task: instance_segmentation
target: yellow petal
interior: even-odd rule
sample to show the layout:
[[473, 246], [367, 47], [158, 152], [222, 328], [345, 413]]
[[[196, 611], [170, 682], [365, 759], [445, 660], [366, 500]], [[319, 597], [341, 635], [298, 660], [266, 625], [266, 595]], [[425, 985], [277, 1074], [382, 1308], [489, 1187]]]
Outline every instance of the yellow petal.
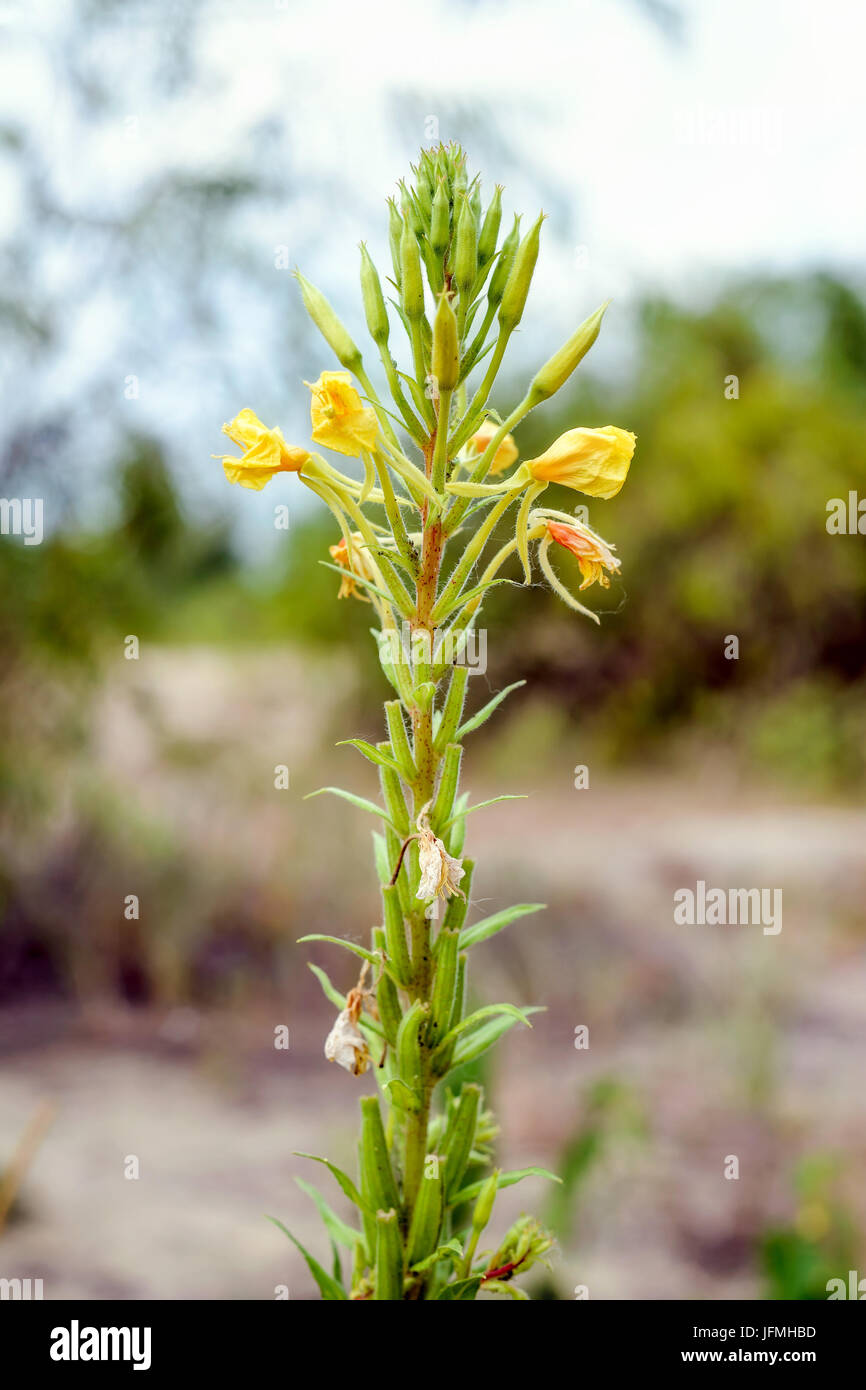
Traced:
[[528, 462], [527, 466], [536, 480], [559, 483], [599, 498], [611, 498], [619, 492], [627, 476], [636, 441], [635, 435], [615, 426], [605, 426], [597, 429], [579, 428], [568, 431], [558, 438], [543, 455]]

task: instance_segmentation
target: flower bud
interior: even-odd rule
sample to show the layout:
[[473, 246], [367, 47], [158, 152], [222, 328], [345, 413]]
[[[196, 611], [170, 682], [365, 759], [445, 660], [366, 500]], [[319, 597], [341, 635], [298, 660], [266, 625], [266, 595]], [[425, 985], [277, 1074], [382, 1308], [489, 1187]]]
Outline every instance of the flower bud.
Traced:
[[388, 198], [389, 218], [389, 243], [395, 281], [399, 289], [402, 277], [400, 248], [403, 228], [403, 220], [393, 198]]
[[438, 257], [443, 257], [448, 248], [450, 237], [450, 205], [444, 181], [440, 179], [433, 199], [431, 217], [430, 242], [434, 254]]
[[597, 339], [604, 314], [611, 301], [607, 301], [585, 320], [572, 336], [544, 365], [536, 374], [531, 383], [527, 397], [533, 406], [553, 395], [564, 384]]
[[542, 212], [518, 247], [505, 290], [499, 312], [499, 322], [503, 329], [513, 330], [520, 322], [525, 306], [539, 250], [541, 224], [545, 217]]
[[457, 386], [459, 378], [459, 342], [457, 320], [445, 291], [440, 295], [432, 332], [431, 370], [436, 380], [439, 391], [452, 391]]
[[424, 293], [419, 245], [415, 235], [408, 221], [404, 221], [400, 245], [401, 283], [401, 292], [403, 309], [409, 319], [420, 319], [424, 313]]
[[499, 304], [502, 300], [514, 260], [519, 242], [519, 229], [520, 219], [519, 215], [515, 215], [513, 226], [502, 246], [491, 276], [491, 280], [488, 289], [488, 301], [491, 306]]
[[361, 352], [323, 294], [300, 273], [296, 271], [296, 277], [301, 287], [303, 302], [309, 315], [331, 347], [341, 365], [354, 373], [362, 363]]
[[498, 1189], [499, 1171], [495, 1169], [482, 1187], [476, 1202], [472, 1216], [472, 1225], [475, 1230], [482, 1231], [490, 1221]]
[[368, 330], [374, 341], [383, 346], [387, 343], [390, 329], [389, 320], [378, 273], [364, 243], [361, 243], [361, 284], [363, 301]]
[[501, 201], [501, 186], [497, 185], [485, 215], [478, 241], [478, 263], [479, 269], [483, 269], [492, 259], [495, 254], [502, 214]]
[[454, 279], [458, 289], [464, 293], [470, 290], [474, 282], [477, 271], [477, 231], [475, 219], [469, 201], [463, 198], [458, 221], [452, 260]]

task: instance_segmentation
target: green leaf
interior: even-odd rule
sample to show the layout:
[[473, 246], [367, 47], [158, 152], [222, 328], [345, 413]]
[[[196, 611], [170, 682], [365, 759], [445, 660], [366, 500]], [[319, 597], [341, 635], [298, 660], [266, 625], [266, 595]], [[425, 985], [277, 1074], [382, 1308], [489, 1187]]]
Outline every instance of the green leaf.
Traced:
[[462, 742], [466, 735], [476, 730], [492, 715], [495, 710], [507, 697], [513, 691], [525, 685], [526, 680], [520, 680], [509, 685], [492, 698], [486, 705], [468, 720], [461, 725], [455, 737], [455, 741]]
[[338, 787], [326, 786], [308, 794], [304, 799], [311, 799], [321, 794], [328, 793], [335, 795], [366, 811], [379, 817], [394, 828], [396, 833], [396, 828], [385, 810], [374, 803]]
[[447, 1285], [438, 1296], [438, 1300], [459, 1301], [474, 1301], [482, 1280], [482, 1275], [478, 1274], [451, 1284]]
[[[455, 1068], [475, 1059], [480, 1056], [513, 1027], [517, 1019], [507, 1016], [494, 1019], [475, 1030], [469, 1038], [465, 1038], [457, 1044], [449, 1065], [449, 1069]], [[536, 1008], [523, 1011], [529, 1013], [540, 1011]]]
[[505, 794], [471, 806], [453, 816], [440, 831], [440, 836], [444, 834], [454, 822], [479, 809], [483, 809], [499, 802], [520, 799], [528, 799], [528, 794]]
[[318, 980], [326, 997], [339, 1012], [345, 1008], [345, 996], [338, 991], [332, 984], [325, 971], [311, 962], [307, 962], [308, 967]]
[[[498, 1175], [497, 1190], [509, 1187], [528, 1177], [541, 1177], [561, 1184], [562, 1179], [557, 1175], [539, 1166], [534, 1166], [523, 1169], [504, 1172]], [[483, 1179], [469, 1185], [462, 1189], [449, 1199], [449, 1206], [456, 1207], [475, 1200], [479, 1195], [487, 1179]]]
[[388, 1098], [396, 1108], [416, 1114], [421, 1108], [421, 1098], [415, 1090], [409, 1086], [400, 1078], [394, 1078], [384, 1083], [382, 1088], [387, 1094]]
[[328, 1168], [349, 1200], [361, 1211], [365, 1211], [369, 1214], [373, 1214], [368, 1204], [364, 1201], [355, 1185], [345, 1172], [325, 1158], [303, 1151], [294, 1151], [295, 1156], [306, 1158], [321, 1164]]
[[546, 904], [518, 904], [491, 915], [463, 929], [460, 940], [460, 949], [464, 950], [488, 939], [519, 918], [543, 909]]
[[378, 965], [379, 959], [375, 953], [344, 939], [322, 934], [310, 934], [297, 939], [297, 944], [316, 941], [320, 941], [341, 946], [373, 965]]
[[335, 746], [354, 746], [367, 759], [378, 766], [388, 767], [400, 776], [404, 775], [395, 759], [382, 752], [364, 739], [349, 739], [339, 741]]
[[440, 625], [453, 613], [484, 593], [492, 587], [503, 584], [507, 584], [519, 587], [523, 587], [520, 582], [509, 578], [500, 577], [481, 582], [457, 595], [452, 602], [445, 607], [443, 611], [437, 613], [437, 621]]
[[344, 1245], [351, 1249], [357, 1243], [363, 1240], [362, 1233], [344, 1222], [333, 1210], [316, 1188], [301, 1177], [295, 1176], [295, 1182], [314, 1202], [332, 1240]]
[[304, 1258], [320, 1290], [325, 1301], [348, 1301], [348, 1296], [342, 1287], [318, 1262], [279, 1220], [273, 1217], [267, 1217], [293, 1242]]
[[456, 1262], [460, 1262], [464, 1257], [464, 1252], [461, 1243], [456, 1238], [441, 1246], [425, 1259], [411, 1266], [412, 1270], [416, 1272], [424, 1272], [440, 1261], [446, 1259], [452, 1259]]
[[510, 1004], [504, 1003], [483, 1007], [460, 1021], [443, 1039], [436, 1051], [440, 1054], [445, 1053], [461, 1034], [478, 1029], [485, 1019], [492, 1018], [504, 1015], [515, 1021], [520, 1021], [528, 1027], [532, 1027], [525, 1012]]

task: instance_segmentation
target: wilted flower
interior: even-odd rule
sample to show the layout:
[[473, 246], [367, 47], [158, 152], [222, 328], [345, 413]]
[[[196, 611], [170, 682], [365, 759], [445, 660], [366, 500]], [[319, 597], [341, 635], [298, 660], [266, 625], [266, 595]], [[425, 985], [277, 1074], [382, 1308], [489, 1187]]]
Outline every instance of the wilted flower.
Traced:
[[417, 818], [420, 881], [416, 894], [417, 899], [428, 901], [443, 897], [447, 899], [455, 894], [463, 895], [459, 885], [465, 872], [460, 861], [449, 854], [443, 842], [431, 830], [425, 807]]
[[[489, 472], [494, 475], [504, 472], [508, 468], [517, 460], [519, 451], [511, 434], [506, 434], [497, 448]], [[478, 455], [483, 453], [499, 428], [494, 422], [489, 420], [484, 422], [469, 441], [469, 445], [474, 447]]]
[[288, 445], [278, 428], [268, 429], [250, 409], [243, 409], [231, 422], [222, 426], [222, 431], [245, 452], [240, 456], [220, 456], [228, 481], [253, 490], [261, 490], [276, 472], [299, 472], [310, 455], [302, 448]]
[[565, 432], [540, 457], [527, 461], [526, 467], [535, 481], [558, 483], [593, 496], [609, 499], [619, 492], [627, 476], [636, 441], [634, 434], [614, 426], [605, 426], [595, 429], [581, 427]]
[[357, 577], [367, 579], [374, 583], [381, 583], [381, 575], [365, 547], [361, 533], [356, 532], [351, 535], [352, 546], [350, 552], [344, 536], [336, 545], [329, 546], [329, 553], [336, 564], [345, 570], [338, 593], [338, 599], [353, 597], [365, 602], [371, 602], [370, 597], [356, 581]]
[[[358, 1025], [364, 997], [364, 992], [359, 981], [359, 986], [349, 991], [346, 1000], [346, 1006], [339, 1014], [325, 1042], [324, 1053], [328, 1061], [334, 1061], [356, 1076], [363, 1074], [369, 1067], [371, 1059], [366, 1040]], [[365, 976], [362, 972], [361, 982]]]
[[340, 371], [323, 371], [315, 383], [305, 382], [312, 394], [311, 406], [312, 438], [318, 443], [339, 453], [354, 457], [373, 449], [378, 435], [378, 423], [374, 409], [364, 406], [358, 391], [351, 383], [351, 373]]
[[552, 539], [569, 550], [577, 557], [583, 581], [580, 586], [582, 590], [597, 582], [604, 588], [610, 587], [610, 581], [606, 572], [615, 573], [620, 569], [620, 561], [613, 553], [613, 548], [587, 526], [577, 521], [568, 524], [548, 519], [547, 530]]

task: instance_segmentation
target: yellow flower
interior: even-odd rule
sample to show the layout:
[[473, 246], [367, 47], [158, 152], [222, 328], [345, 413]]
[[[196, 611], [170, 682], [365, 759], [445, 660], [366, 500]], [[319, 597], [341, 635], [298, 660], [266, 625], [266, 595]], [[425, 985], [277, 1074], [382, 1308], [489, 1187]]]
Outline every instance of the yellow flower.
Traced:
[[[518, 457], [518, 449], [511, 434], [506, 434], [497, 449], [489, 471], [493, 475], [501, 473], [511, 466]], [[491, 421], [485, 421], [476, 433], [470, 439], [469, 444], [474, 447], [478, 455], [482, 454], [499, 428]]]
[[299, 472], [310, 455], [305, 449], [288, 445], [279, 429], [268, 429], [250, 409], [243, 409], [231, 422], [222, 426], [222, 431], [245, 452], [240, 456], [221, 456], [226, 477], [230, 483], [237, 483], [249, 489], [261, 490], [276, 472]]
[[339, 453], [354, 457], [374, 448], [378, 432], [378, 424], [374, 409], [363, 406], [360, 395], [352, 385], [350, 372], [323, 371], [316, 383], [305, 382], [312, 394], [311, 406], [312, 438], [318, 443]]
[[611, 585], [606, 572], [615, 573], [620, 569], [620, 562], [612, 552], [613, 548], [589, 528], [578, 522], [567, 524], [548, 519], [546, 523], [549, 537], [569, 550], [576, 556], [583, 579], [580, 589], [584, 589], [597, 582], [606, 589]]
[[540, 457], [528, 461], [526, 466], [534, 479], [540, 482], [555, 482], [593, 496], [608, 499], [616, 495], [623, 486], [635, 448], [636, 436], [613, 425], [595, 429], [581, 427], [565, 432]]

